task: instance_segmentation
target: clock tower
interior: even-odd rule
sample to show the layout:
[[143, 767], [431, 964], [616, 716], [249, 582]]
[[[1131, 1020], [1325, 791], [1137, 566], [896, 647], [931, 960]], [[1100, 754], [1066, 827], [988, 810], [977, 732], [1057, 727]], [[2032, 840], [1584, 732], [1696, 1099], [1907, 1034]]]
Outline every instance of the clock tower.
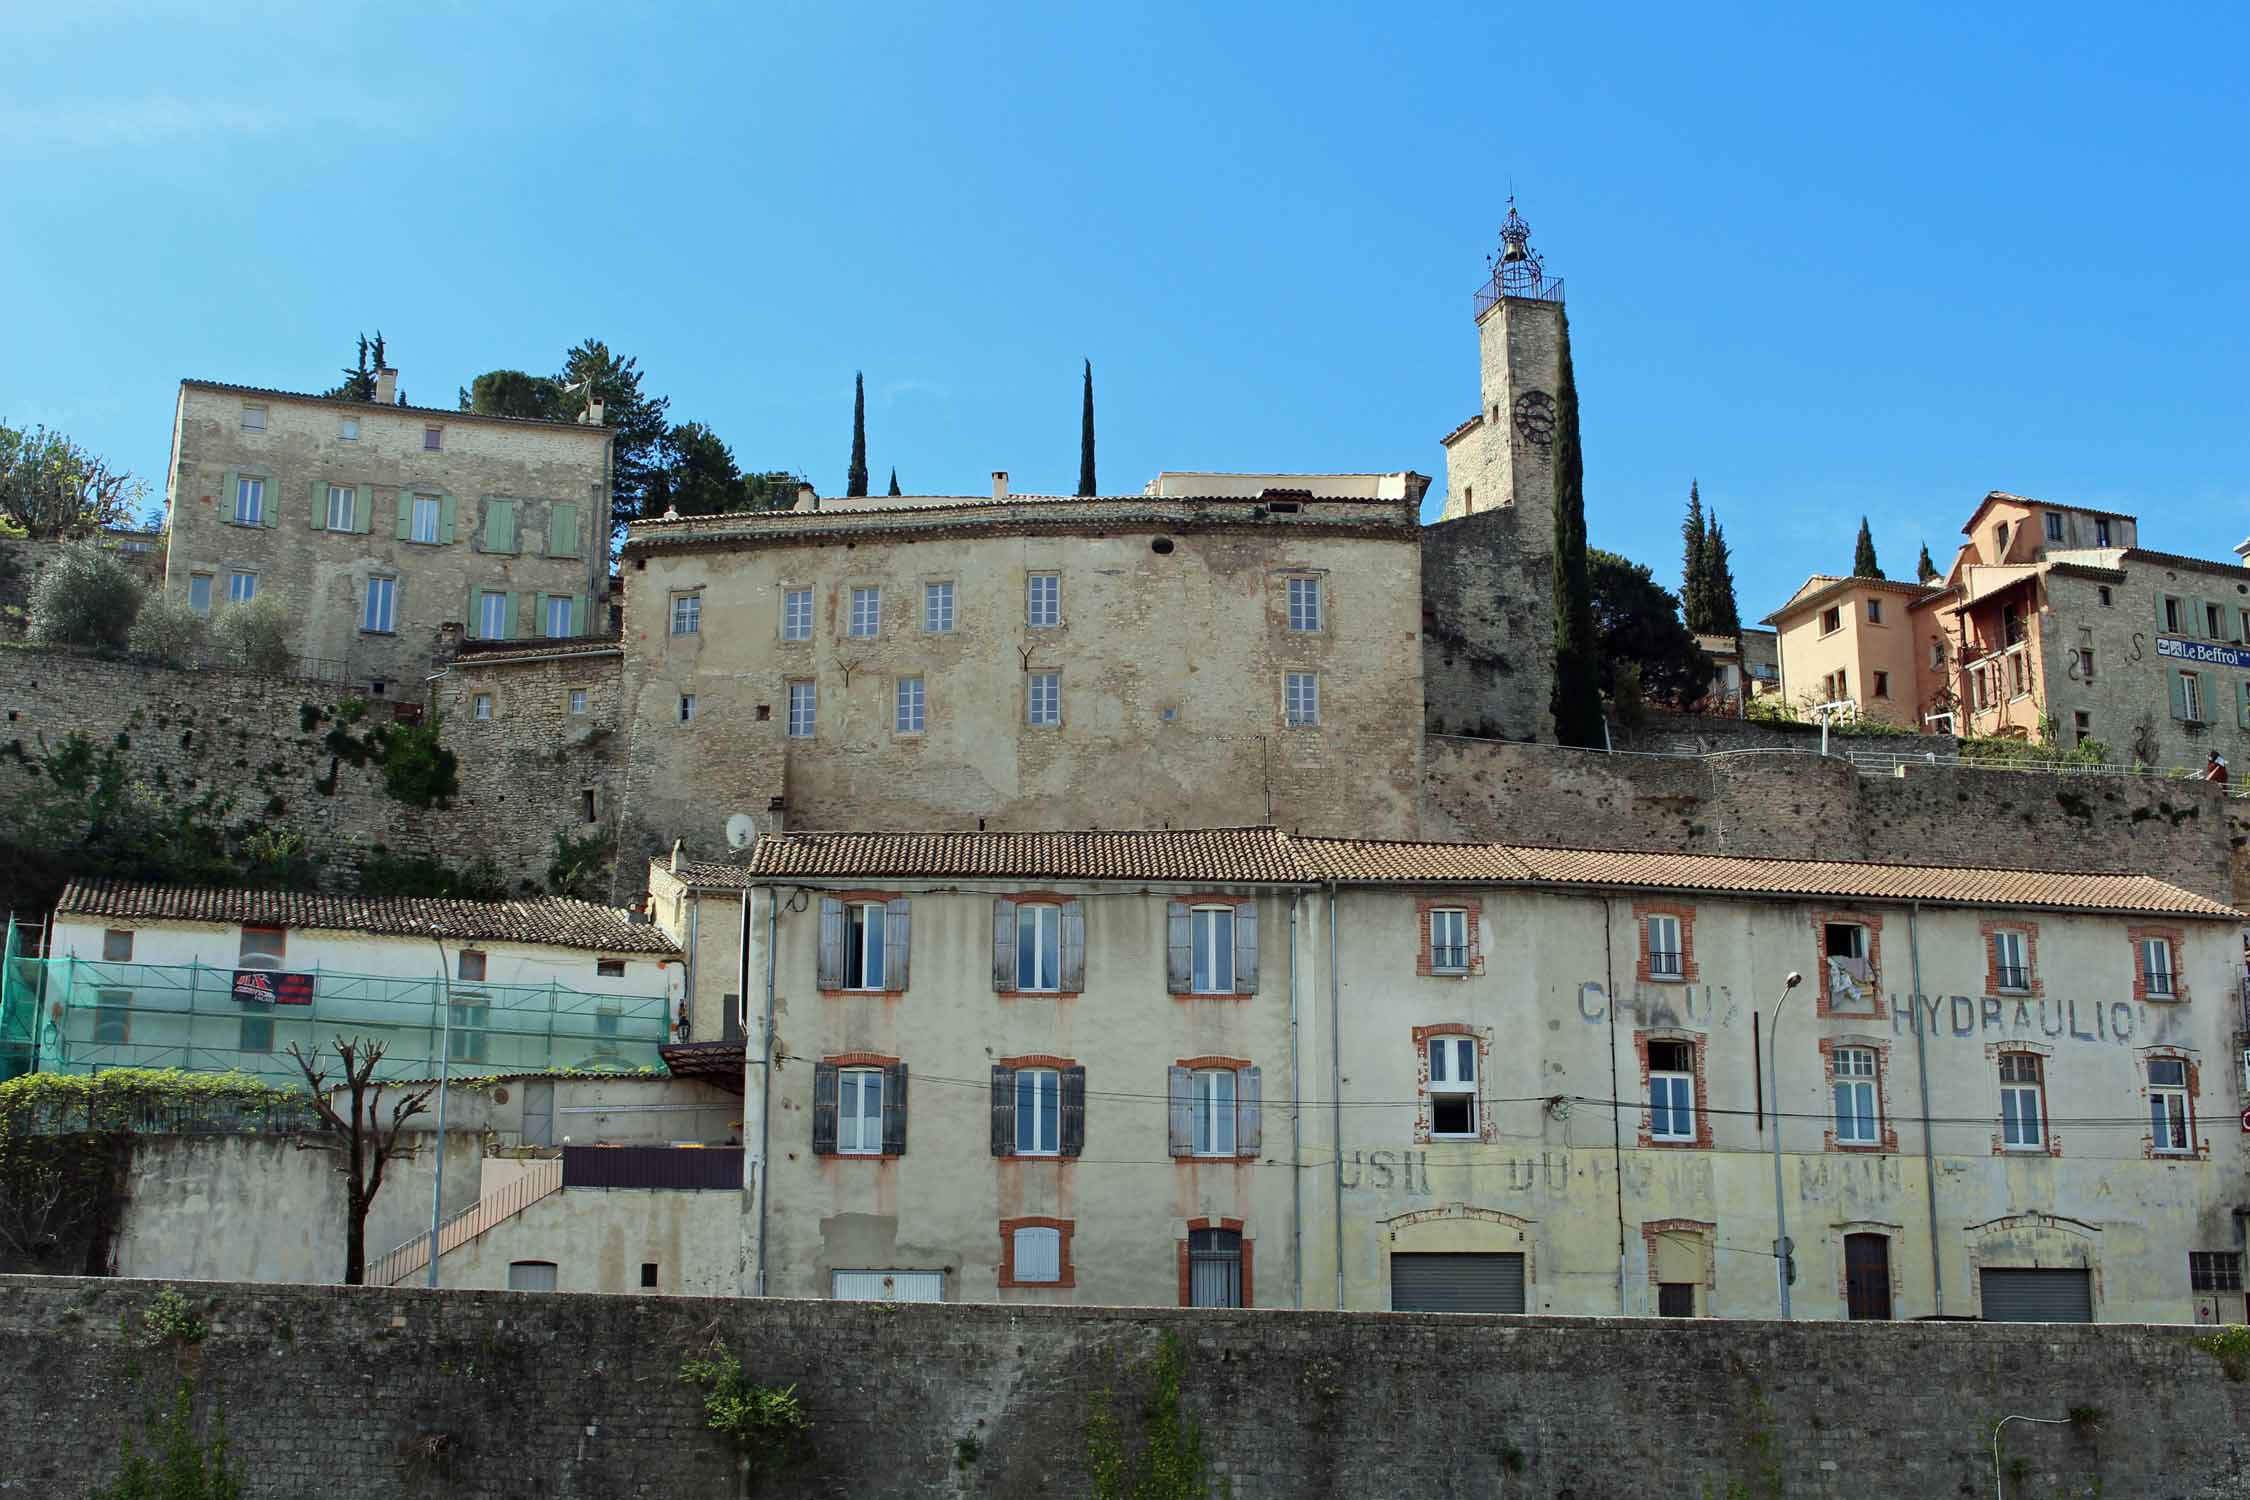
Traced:
[[1556, 398], [1563, 333], [1563, 281], [1547, 275], [1542, 259], [1530, 245], [1530, 228], [1510, 198], [1497, 261], [1472, 298], [1480, 342], [1481, 398], [1478, 414], [1446, 436], [1447, 491], [1441, 519], [1450, 520], [1504, 507], [1537, 514], [1543, 527], [1553, 502], [1553, 446], [1557, 422]]

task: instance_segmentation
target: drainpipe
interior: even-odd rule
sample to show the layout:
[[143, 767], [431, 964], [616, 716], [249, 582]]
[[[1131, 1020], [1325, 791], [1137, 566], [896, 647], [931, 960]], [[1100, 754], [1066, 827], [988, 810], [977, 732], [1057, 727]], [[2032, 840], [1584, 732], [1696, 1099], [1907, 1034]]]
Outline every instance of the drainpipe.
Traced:
[[767, 1229], [770, 1188], [769, 1162], [775, 992], [775, 948], [778, 912], [777, 889], [771, 885], [762, 888], [768, 908], [764, 1008], [760, 1039], [760, 1061], [754, 1065], [761, 1069], [759, 1144], [755, 1164], [758, 1200], [755, 1281], [755, 1295], [763, 1297], [767, 1291]]
[[1617, 1273], [1618, 1312], [1621, 1317], [1629, 1315], [1627, 1304], [1628, 1263], [1621, 1148], [1621, 1125], [1622, 1107], [1617, 1052], [1616, 1023], [1617, 1000], [1614, 983], [1614, 953], [1612, 943], [1612, 916], [1615, 898], [1606, 896], [1602, 900], [1605, 935], [1605, 1008], [1609, 1023], [1609, 1060], [1612, 1082], [1610, 1093], [1613, 1134], [1613, 1173], [1615, 1187], [1618, 1258]]
[[1303, 1306], [1303, 1189], [1301, 1159], [1301, 1137], [1302, 1087], [1299, 1056], [1299, 1015], [1298, 938], [1301, 892], [1292, 892], [1289, 914], [1289, 993], [1291, 1124], [1292, 1207], [1293, 1219], [1292, 1244], [1293, 1267], [1292, 1306], [1300, 1310]]
[[1912, 993], [1910, 998], [1920, 1098], [1928, 1225], [1936, 1313], [1943, 1316], [1945, 1309], [1932, 1136], [1930, 1092], [1921, 1007], [1923, 998], [1919, 964], [1918, 931], [1919, 902], [1909, 905], [1908, 926]]
[[[753, 1153], [748, 1149], [747, 1084], [745, 1080], [745, 1112], [742, 1134], [743, 1146], [742, 1203], [738, 1226], [737, 1295], [748, 1295], [749, 1262], [753, 1251], [751, 1240], [751, 1220], [758, 1187]], [[746, 885], [742, 892], [738, 932], [737, 975], [734, 1018], [738, 1035], [746, 1039], [747, 1031], [743, 1023], [748, 994], [749, 958], [747, 947], [750, 900], [750, 890]], [[720, 1039], [724, 1037], [726, 1017], [721, 1016]], [[745, 1039], [746, 1067], [747, 1073], [747, 1043]]]
[[1333, 1143], [1334, 1235], [1336, 1310], [1345, 1310], [1344, 1225], [1341, 1120], [1340, 1006], [1340, 981], [1337, 968], [1337, 887], [1330, 882], [1328, 906], [1329, 973], [1331, 996], [1331, 1104]]
[[685, 1004], [692, 1019], [698, 996], [697, 982], [700, 908], [702, 903], [699, 896], [690, 901], [687, 949], [684, 968]]

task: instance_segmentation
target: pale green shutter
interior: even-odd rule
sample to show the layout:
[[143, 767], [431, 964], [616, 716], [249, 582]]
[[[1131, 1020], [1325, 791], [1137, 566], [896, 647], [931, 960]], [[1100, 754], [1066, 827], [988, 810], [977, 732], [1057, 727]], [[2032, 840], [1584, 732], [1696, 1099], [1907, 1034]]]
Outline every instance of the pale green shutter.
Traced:
[[2198, 672], [2198, 706], [2203, 722], [2217, 722], [2215, 701], [2213, 695], [2213, 675], [2207, 672]]
[[450, 494], [444, 494], [440, 500], [440, 518], [439, 539], [442, 543], [450, 545], [455, 541], [456, 507], [456, 498]]
[[[401, 488], [397, 493], [397, 511], [395, 529], [396, 539], [402, 541], [410, 540], [413, 508], [413, 494]], [[370, 487], [362, 486], [363, 495], [371, 495]]]
[[231, 522], [235, 519], [239, 478], [238, 471], [224, 471], [219, 499], [221, 504], [220, 519], [226, 522]]
[[577, 558], [580, 554], [578, 531], [578, 507], [574, 504], [558, 502], [551, 505], [549, 519], [548, 556]]
[[573, 634], [581, 636], [594, 634], [588, 617], [589, 597], [582, 594], [573, 597], [571, 625]]
[[465, 626], [464, 633], [467, 638], [474, 639], [481, 638], [480, 592], [476, 587], [472, 586], [468, 589], [466, 610], [464, 617]]
[[355, 531], [361, 534], [372, 534], [373, 490], [371, 485], [362, 484], [355, 488], [354, 517]]
[[270, 528], [277, 528], [280, 497], [270, 479], [265, 479], [262, 484], [261, 497], [261, 518], [263, 526]]
[[2238, 680], [2238, 727], [2250, 728], [2250, 679]]
[[518, 639], [517, 618], [517, 595], [512, 591], [504, 594], [503, 630], [502, 639]]
[[2177, 720], [2184, 720], [2188, 717], [2185, 694], [2185, 673], [2175, 671], [2170, 674], [2170, 689], [2171, 717]]
[[512, 553], [516, 551], [514, 507], [512, 501], [487, 497], [484, 503], [484, 550], [493, 553]]
[[316, 479], [311, 482], [311, 522], [313, 529], [326, 529], [326, 517], [327, 481]]

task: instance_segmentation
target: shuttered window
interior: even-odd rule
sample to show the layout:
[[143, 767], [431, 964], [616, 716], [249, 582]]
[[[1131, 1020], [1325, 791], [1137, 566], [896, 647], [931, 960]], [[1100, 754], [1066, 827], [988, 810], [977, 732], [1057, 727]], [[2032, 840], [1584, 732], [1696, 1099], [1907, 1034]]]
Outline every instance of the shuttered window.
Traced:
[[1083, 1153], [1085, 1137], [1086, 1070], [1083, 1066], [1041, 1067], [1015, 1067], [1002, 1064], [991, 1068], [991, 1154], [996, 1157], [1021, 1156], [1076, 1157]]
[[1181, 994], [1251, 994], [1257, 990], [1258, 954], [1258, 919], [1256, 902], [1244, 901], [1229, 905], [1174, 902], [1169, 903], [1168, 990]]
[[1391, 1310], [1401, 1312], [1508, 1314], [1526, 1311], [1524, 1257], [1518, 1253], [1393, 1253], [1390, 1258]]
[[1075, 994], [1084, 990], [1085, 921], [1083, 903], [1077, 900], [1024, 902], [999, 897], [994, 904], [994, 990], [1004, 993], [1045, 994]]
[[1987, 1321], [2090, 1323], [2094, 1321], [2090, 1273], [2082, 1269], [2030, 1269], [1984, 1267], [1979, 1274], [1983, 1316]]
[[907, 988], [910, 969], [911, 913], [909, 897], [893, 897], [880, 901], [846, 901], [839, 898], [822, 898], [820, 910], [820, 945], [817, 967], [817, 986], [824, 991], [902, 992]]
[[812, 1116], [812, 1149], [816, 1155], [904, 1155], [907, 1142], [907, 1065], [891, 1062], [878, 1067], [822, 1062], [815, 1065]]
[[493, 553], [515, 553], [517, 549], [514, 501], [487, 497], [484, 504], [483, 546], [485, 551]]
[[1256, 1156], [1262, 1152], [1262, 1075], [1256, 1066], [1201, 1068], [1177, 1065], [1168, 1070], [1169, 1151], [1173, 1157], [1238, 1158]]
[[574, 504], [558, 502], [550, 505], [547, 550], [548, 556], [560, 558], [577, 558], [580, 554], [578, 507]]
[[1026, 1227], [1013, 1230], [1013, 1279], [1018, 1282], [1051, 1283], [1061, 1280], [1061, 1235], [1058, 1229], [1046, 1227]]

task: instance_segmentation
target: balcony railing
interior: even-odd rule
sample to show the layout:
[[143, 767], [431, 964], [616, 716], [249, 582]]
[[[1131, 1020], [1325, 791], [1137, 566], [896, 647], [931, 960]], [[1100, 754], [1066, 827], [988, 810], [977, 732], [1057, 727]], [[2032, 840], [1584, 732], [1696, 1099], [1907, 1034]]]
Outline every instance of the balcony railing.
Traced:
[[562, 1186], [566, 1189], [740, 1190], [743, 1186], [743, 1149], [739, 1147], [599, 1146], [564, 1146]]
[[1651, 950], [1649, 957], [1649, 970], [1652, 976], [1660, 978], [1678, 978], [1683, 974], [1682, 953], [1675, 951]]
[[1564, 302], [1564, 282], [1562, 278], [1540, 281], [1534, 284], [1504, 286], [1497, 272], [1473, 293], [1473, 316], [1479, 318], [1503, 299], [1558, 303]]
[[2029, 972], [2027, 968], [2002, 965], [1996, 968], [1997, 988], [2004, 991], [2029, 991]]

